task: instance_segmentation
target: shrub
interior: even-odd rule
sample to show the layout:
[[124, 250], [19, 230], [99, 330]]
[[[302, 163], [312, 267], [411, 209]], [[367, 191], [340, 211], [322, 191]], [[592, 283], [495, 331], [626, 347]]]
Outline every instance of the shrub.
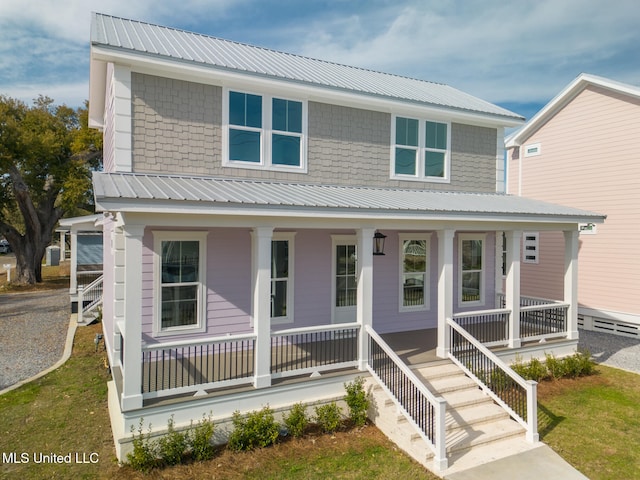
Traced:
[[341, 408], [334, 402], [331, 403], [315, 407], [316, 421], [319, 426], [324, 433], [334, 433], [340, 427], [341, 421]]
[[288, 414], [284, 416], [284, 422], [290, 434], [295, 437], [298, 437], [302, 436], [308, 425], [309, 421], [306, 411], [306, 407], [301, 403], [295, 403]]
[[214, 448], [211, 442], [214, 431], [214, 425], [210, 416], [208, 418], [203, 415], [203, 417], [195, 427], [191, 426], [191, 432], [189, 436], [189, 441], [192, 453], [193, 459], [197, 461], [202, 461], [211, 459], [214, 454]]
[[229, 438], [228, 445], [230, 449], [237, 451], [244, 451], [253, 449], [257, 447], [266, 447], [276, 442], [279, 435], [279, 426], [275, 420], [271, 409], [266, 405], [262, 410], [250, 412], [247, 416], [242, 416], [239, 411], [235, 411], [232, 418], [234, 429]]
[[580, 350], [576, 355], [578, 362], [577, 361], [580, 371], [579, 376], [592, 375], [595, 371], [595, 363], [592, 358], [590, 351], [586, 350]]
[[369, 405], [369, 399], [364, 387], [364, 379], [361, 377], [357, 377], [353, 382], [344, 384], [347, 395], [345, 399], [349, 409], [349, 417], [351, 421], [355, 426], [360, 427], [365, 425], [367, 418], [367, 412]]
[[160, 438], [158, 442], [159, 452], [161, 460], [167, 465], [176, 465], [181, 463], [187, 450], [188, 444], [187, 434], [175, 431], [175, 423], [172, 415], [168, 422], [168, 429], [167, 434]]
[[127, 454], [127, 460], [130, 466], [136, 470], [147, 472], [156, 467], [158, 463], [155, 443], [150, 441], [151, 429], [151, 424], [149, 425], [149, 429], [146, 435], [143, 434], [143, 419], [141, 418], [137, 432], [139, 433], [136, 437], [133, 425], [131, 428], [133, 439], [133, 451]]
[[563, 378], [566, 374], [566, 368], [567, 362], [562, 360], [557, 359], [554, 355], [550, 354], [545, 354], [545, 363], [548, 371], [550, 375], [553, 379], [558, 379]]

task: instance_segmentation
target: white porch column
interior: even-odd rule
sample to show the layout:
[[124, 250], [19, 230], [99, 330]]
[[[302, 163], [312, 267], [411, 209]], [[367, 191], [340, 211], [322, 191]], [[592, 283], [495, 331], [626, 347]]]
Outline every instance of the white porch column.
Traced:
[[60, 240], [60, 258], [61, 262], [66, 260], [66, 231], [61, 231], [59, 232]]
[[521, 255], [522, 231], [505, 231], [507, 247], [506, 262], [505, 304], [505, 307], [510, 310], [509, 321], [509, 329], [508, 344], [509, 348], [517, 348], [521, 346], [520, 331], [520, 276], [521, 265], [520, 261]]
[[577, 319], [578, 309], [578, 272], [579, 232], [575, 230], [564, 231], [565, 245], [564, 287], [564, 302], [570, 304], [567, 313], [567, 339], [578, 339], [578, 323]]
[[254, 387], [259, 388], [269, 387], [271, 383], [271, 307], [271, 255], [273, 231], [273, 227], [257, 227], [252, 231], [253, 285], [252, 317], [254, 332], [256, 336], [255, 355], [255, 368]]
[[144, 233], [144, 225], [123, 225], [125, 257], [124, 266], [125, 275], [124, 294], [124, 322], [125, 326], [123, 348], [124, 367], [123, 372], [123, 389], [121, 399], [121, 407], [123, 411], [137, 409], [143, 407], [142, 386], [142, 327], [141, 310], [142, 282], [142, 240]]
[[77, 294], [77, 255], [78, 251], [77, 236], [77, 231], [72, 227], [70, 231], [71, 245], [71, 254], [70, 277], [70, 285], [69, 294]]
[[453, 315], [453, 263], [454, 241], [455, 230], [449, 229], [437, 231], [438, 239], [438, 330], [437, 332], [438, 340], [436, 353], [439, 358], [447, 358], [450, 348], [450, 340], [449, 329], [447, 325], [447, 320], [451, 319]]
[[375, 233], [375, 229], [369, 228], [363, 228], [358, 230], [357, 235], [357, 303], [356, 318], [357, 322], [360, 326], [359, 342], [358, 349], [359, 354], [358, 363], [358, 368], [362, 371], [366, 370], [369, 352], [369, 347], [368, 336], [365, 330], [366, 325], [372, 327], [373, 305], [373, 237]]

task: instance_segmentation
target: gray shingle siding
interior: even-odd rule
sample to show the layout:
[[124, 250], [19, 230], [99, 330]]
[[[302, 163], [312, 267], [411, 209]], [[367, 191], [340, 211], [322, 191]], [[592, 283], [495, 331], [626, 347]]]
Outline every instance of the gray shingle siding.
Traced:
[[222, 166], [221, 111], [223, 90], [219, 87], [143, 74], [132, 73], [132, 99], [133, 171], [141, 173], [171, 173], [310, 183], [318, 183], [456, 191], [495, 192], [496, 129], [457, 124], [451, 124], [452, 162], [451, 183], [443, 184], [390, 180], [391, 114], [316, 102], [308, 103], [308, 173], [290, 173]]

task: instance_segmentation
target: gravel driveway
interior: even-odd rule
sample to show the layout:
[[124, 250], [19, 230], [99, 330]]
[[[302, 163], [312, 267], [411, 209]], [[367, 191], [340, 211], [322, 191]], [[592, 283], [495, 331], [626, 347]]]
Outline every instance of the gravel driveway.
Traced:
[[11, 294], [0, 294], [0, 390], [20, 381], [28, 378], [55, 364], [62, 357], [70, 319], [70, 301], [67, 289]]
[[579, 348], [588, 350], [597, 362], [609, 366], [619, 368], [637, 373], [640, 373], [640, 337], [638, 339], [594, 331], [579, 330]]

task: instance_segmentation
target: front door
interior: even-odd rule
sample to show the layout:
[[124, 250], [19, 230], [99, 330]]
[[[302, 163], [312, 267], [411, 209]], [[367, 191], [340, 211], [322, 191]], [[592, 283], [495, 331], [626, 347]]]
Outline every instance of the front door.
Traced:
[[356, 321], [357, 297], [357, 268], [356, 241], [355, 237], [348, 236], [335, 236], [333, 244], [333, 291], [332, 295], [333, 307], [332, 323], [350, 323]]

